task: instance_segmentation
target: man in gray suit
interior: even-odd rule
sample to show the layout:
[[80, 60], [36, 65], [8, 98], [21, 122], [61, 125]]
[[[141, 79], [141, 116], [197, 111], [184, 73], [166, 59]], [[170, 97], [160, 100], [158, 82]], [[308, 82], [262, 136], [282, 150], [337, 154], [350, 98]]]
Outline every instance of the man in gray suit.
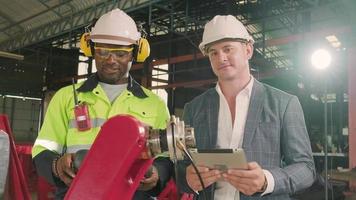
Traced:
[[[217, 15], [205, 25], [202, 42], [199, 46], [204, 55], [208, 55], [213, 70], [218, 79], [216, 87], [210, 89], [185, 105], [183, 117], [184, 121], [195, 129], [197, 149], [236, 148], [243, 148], [246, 154], [248, 165], [246, 170], [236, 169], [230, 169], [224, 172], [207, 168], [202, 166], [197, 166], [205, 186], [206, 199], [290, 199], [291, 195], [312, 185], [315, 177], [315, 169], [308, 135], [301, 106], [296, 96], [291, 95], [253, 79], [249, 69], [249, 60], [253, 54], [253, 45], [254, 41], [241, 22], [231, 15], [225, 16]], [[179, 177], [186, 177], [178, 181], [182, 191], [191, 193], [203, 190], [196, 173], [188, 162], [178, 163]]]

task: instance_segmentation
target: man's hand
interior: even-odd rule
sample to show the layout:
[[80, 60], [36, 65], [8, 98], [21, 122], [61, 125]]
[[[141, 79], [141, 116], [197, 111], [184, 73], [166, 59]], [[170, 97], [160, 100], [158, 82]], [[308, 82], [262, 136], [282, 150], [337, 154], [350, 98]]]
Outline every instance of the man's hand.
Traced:
[[[214, 183], [221, 178], [221, 174], [219, 170], [210, 170], [209, 168], [201, 166], [197, 166], [197, 168], [200, 174], [203, 181], [205, 187], [207, 187]], [[187, 182], [191, 189], [195, 191], [199, 191], [203, 190], [203, 188], [200, 182], [197, 174], [192, 165], [191, 165], [187, 167], [186, 172], [186, 178]]]
[[252, 195], [256, 193], [257, 192], [263, 192], [261, 190], [265, 184], [266, 179], [263, 171], [261, 167], [255, 162], [252, 162], [248, 163], [248, 170], [229, 169], [228, 172], [223, 174], [224, 179], [232, 185], [238, 190], [246, 195]]
[[58, 175], [58, 177], [69, 187], [72, 181], [75, 176], [75, 173], [72, 168], [72, 163], [74, 159], [74, 154], [72, 154], [66, 153], [57, 160], [56, 164], [56, 168]]
[[152, 172], [151, 176], [147, 177], [143, 177], [145, 178], [142, 180], [141, 180], [138, 190], [148, 191], [149, 190], [155, 187], [156, 186], [159, 179], [158, 171], [157, 171], [156, 167], [152, 165]]

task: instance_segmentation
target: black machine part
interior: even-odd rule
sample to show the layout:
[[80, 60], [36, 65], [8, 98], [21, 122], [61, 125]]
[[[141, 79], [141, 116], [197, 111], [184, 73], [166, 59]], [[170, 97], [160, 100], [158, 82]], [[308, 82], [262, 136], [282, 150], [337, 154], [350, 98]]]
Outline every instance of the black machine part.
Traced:
[[73, 162], [73, 166], [72, 166], [75, 172], [76, 173], [77, 173], [85, 157], [89, 150], [85, 149], [81, 149], [83, 150], [79, 150], [75, 153]]

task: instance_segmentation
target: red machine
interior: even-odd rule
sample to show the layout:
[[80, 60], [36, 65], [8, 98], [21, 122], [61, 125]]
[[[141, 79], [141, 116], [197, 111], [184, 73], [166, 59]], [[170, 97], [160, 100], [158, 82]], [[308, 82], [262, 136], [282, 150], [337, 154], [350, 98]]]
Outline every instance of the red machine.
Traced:
[[[26, 180], [23, 171], [21, 163], [17, 154], [16, 148], [13, 137], [8, 120], [7, 115], [0, 115], [0, 128], [1, 134], [8, 134], [9, 142], [9, 153], [10, 153], [9, 157], [9, 161], [8, 176], [6, 185], [3, 196], [5, 200], [11, 199], [12, 200], [27, 200], [31, 199], [30, 194]], [[3, 153], [5, 152], [0, 152]], [[1, 194], [0, 197], [1, 199]]]
[[155, 155], [168, 150], [175, 160], [183, 156], [176, 153], [176, 146], [174, 141], [180, 141], [185, 145], [192, 147], [195, 146], [194, 133], [192, 129], [184, 127], [184, 123], [173, 117], [169, 126], [166, 132], [151, 129], [132, 117], [127, 115], [118, 115], [108, 120], [103, 126], [91, 148], [85, 157], [82, 164], [67, 193], [65, 199], [76, 200], [83, 200], [118, 199], [127, 200], [131, 199], [145, 173], [152, 163]]

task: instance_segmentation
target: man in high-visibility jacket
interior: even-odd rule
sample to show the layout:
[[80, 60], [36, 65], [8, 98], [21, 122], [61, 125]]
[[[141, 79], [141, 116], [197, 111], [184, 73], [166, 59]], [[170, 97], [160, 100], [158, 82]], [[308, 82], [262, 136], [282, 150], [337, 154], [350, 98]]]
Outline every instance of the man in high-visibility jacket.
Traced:
[[[89, 149], [94, 141], [103, 123], [109, 118], [118, 114], [128, 114], [155, 129], [164, 129], [169, 119], [169, 112], [164, 102], [155, 94], [139, 85], [128, 73], [133, 60], [142, 61], [149, 55], [148, 41], [141, 37], [132, 18], [118, 8], [101, 16], [92, 29], [90, 33], [86, 33], [81, 40], [81, 48], [86, 56], [94, 56], [96, 62], [97, 72], [84, 82], [75, 85], [77, 98], [75, 98], [73, 87], [69, 86], [60, 89], [51, 100], [41, 129], [33, 147], [32, 156], [39, 175], [44, 177], [51, 183], [55, 184], [57, 188], [56, 199], [62, 199], [71, 183], [75, 174], [71, 167], [74, 153], [82, 149]], [[141, 181], [141, 187], [135, 194], [134, 199], [150, 199], [152, 194], [156, 195], [170, 178], [173, 170], [171, 161], [164, 157], [158, 157], [153, 164], [153, 172], [151, 176]], [[77, 125], [78, 118], [75, 113], [75, 101], [88, 109], [90, 124], [84, 120], [82, 125]]]

